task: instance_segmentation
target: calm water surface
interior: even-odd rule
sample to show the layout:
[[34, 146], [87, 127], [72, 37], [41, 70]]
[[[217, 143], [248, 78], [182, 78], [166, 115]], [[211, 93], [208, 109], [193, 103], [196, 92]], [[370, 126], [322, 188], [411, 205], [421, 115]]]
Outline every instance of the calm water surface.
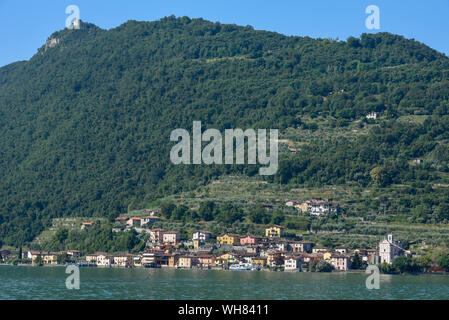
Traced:
[[124, 269], [80, 268], [80, 290], [68, 290], [65, 285], [66, 275], [64, 267], [40, 267], [0, 266], [0, 299], [262, 299], [431, 299], [449, 299], [449, 277], [443, 276], [381, 275], [380, 290], [367, 290], [365, 284], [367, 274], [325, 273], [304, 273], [249, 271], [216, 271], [157, 269]]

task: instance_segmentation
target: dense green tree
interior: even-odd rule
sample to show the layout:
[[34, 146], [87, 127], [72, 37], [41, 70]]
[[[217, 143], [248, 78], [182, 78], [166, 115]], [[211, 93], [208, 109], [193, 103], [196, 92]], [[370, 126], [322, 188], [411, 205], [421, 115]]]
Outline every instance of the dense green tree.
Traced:
[[[116, 28], [105, 30], [83, 22], [80, 30], [65, 29], [54, 33], [49, 37], [59, 39], [59, 44], [51, 49], [43, 45], [29, 61], [21, 61], [0, 68], [0, 176], [0, 237], [5, 245], [20, 245], [31, 241], [51, 223], [52, 219], [65, 216], [107, 217], [110, 221], [118, 215], [168, 195], [193, 190], [223, 174], [257, 174], [258, 165], [175, 165], [170, 162], [170, 132], [177, 127], [190, 130], [193, 121], [201, 119], [203, 129], [254, 128], [279, 128], [283, 134], [289, 126], [310, 138], [296, 154], [280, 152], [278, 173], [273, 177], [261, 177], [270, 183], [297, 184], [309, 187], [332, 185], [384, 188], [394, 185], [404, 185], [404, 191], [396, 197], [405, 204], [391, 203], [381, 209], [385, 213], [401, 210], [414, 221], [429, 223], [447, 220], [444, 207], [436, 211], [441, 203], [448, 203], [445, 188], [433, 188], [449, 170], [448, 134], [449, 130], [449, 58], [416, 41], [388, 33], [366, 34], [343, 41], [284, 36], [276, 33], [182, 17], [171, 16], [152, 22], [129, 21]], [[362, 135], [335, 135], [371, 111], [381, 112], [381, 119], [358, 122]], [[232, 209], [227, 216], [221, 209], [212, 211], [214, 218], [229, 225], [243, 219], [243, 213]], [[201, 212], [189, 211], [183, 215], [183, 220], [212, 219], [210, 211]], [[108, 243], [114, 236], [107, 230], [99, 230], [92, 249], [97, 241]], [[161, 215], [169, 219], [176, 207], [165, 204]], [[409, 160], [417, 157], [425, 159], [424, 165], [410, 165]], [[424, 214], [410, 211], [420, 206], [428, 209]], [[63, 244], [70, 243], [71, 232]], [[405, 191], [414, 190], [413, 198]]]

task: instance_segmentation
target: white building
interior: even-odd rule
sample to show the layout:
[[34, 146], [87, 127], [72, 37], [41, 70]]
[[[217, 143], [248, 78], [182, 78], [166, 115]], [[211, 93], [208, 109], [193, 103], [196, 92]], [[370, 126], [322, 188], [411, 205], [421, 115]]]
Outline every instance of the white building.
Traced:
[[114, 261], [114, 257], [105, 253], [97, 253], [96, 260], [96, 265], [99, 266], [104, 267], [108, 267], [112, 265]]
[[388, 234], [387, 238], [380, 241], [379, 246], [379, 251], [380, 261], [381, 263], [385, 262], [389, 264], [391, 264], [396, 257], [400, 255], [404, 254], [404, 250], [401, 245], [400, 241], [396, 241], [393, 236], [393, 234]]
[[166, 243], [175, 243], [179, 242], [180, 238], [180, 236], [179, 232], [173, 231], [167, 231], [163, 233], [163, 242]]
[[309, 213], [309, 214], [318, 216], [331, 213], [338, 213], [338, 207], [332, 205], [328, 199], [314, 198], [307, 200], [301, 204], [296, 206], [295, 207], [299, 209], [304, 213]]
[[193, 240], [205, 241], [209, 239], [211, 235], [211, 233], [207, 231], [197, 231], [193, 233], [192, 241]]
[[365, 118], [370, 119], [377, 119], [380, 115], [380, 113], [376, 112], [371, 112], [365, 116], [367, 117]]
[[153, 216], [149, 216], [143, 217], [141, 219], [141, 226], [142, 226], [155, 223], [156, 222], [160, 221], [160, 217], [152, 215]]
[[153, 229], [151, 230], [150, 231], [150, 237], [149, 241], [153, 243], [158, 242], [164, 241], [163, 240], [163, 235], [165, 231], [162, 229]]
[[301, 266], [303, 262], [303, 260], [301, 257], [297, 256], [291, 256], [285, 259], [284, 260], [284, 270], [288, 271], [288, 270], [292, 271], [296, 270], [297, 271], [301, 270]]

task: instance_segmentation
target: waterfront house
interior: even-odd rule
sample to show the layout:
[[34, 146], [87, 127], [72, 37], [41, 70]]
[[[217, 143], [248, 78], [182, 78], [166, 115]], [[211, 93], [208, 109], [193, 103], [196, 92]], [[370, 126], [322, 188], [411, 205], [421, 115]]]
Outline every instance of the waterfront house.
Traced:
[[62, 255], [61, 254], [60, 252], [41, 252], [41, 254], [40, 254], [43, 264], [48, 265], [54, 265], [58, 264], [58, 256]]
[[177, 264], [178, 269], [179, 268], [191, 268], [197, 265], [198, 264], [198, 260], [195, 256], [185, 255], [183, 256], [179, 256]]
[[22, 259], [32, 259], [32, 251], [23, 251], [22, 254]]
[[210, 238], [211, 234], [211, 233], [207, 231], [203, 231], [199, 230], [193, 233], [192, 239], [193, 241], [198, 240], [201, 242], [207, 241]]
[[108, 254], [109, 253], [102, 252], [98, 252], [100, 253], [96, 253], [96, 265], [100, 267], [107, 267], [111, 266], [114, 262], [114, 258], [113, 256]]
[[160, 266], [160, 258], [162, 254], [163, 253], [155, 252], [146, 252], [142, 254], [141, 263], [142, 266], [145, 267], [153, 267]]
[[36, 260], [41, 259], [41, 252], [39, 251], [29, 251], [29, 256], [32, 262], [32, 264], [35, 264], [36, 262]]
[[172, 255], [171, 253], [168, 259], [168, 266], [171, 267], [176, 267], [177, 263], [178, 265], [178, 260], [180, 255], [178, 254], [173, 253]]
[[260, 265], [258, 266], [265, 267], [267, 263], [267, 259], [259, 256], [260, 257], [256, 257], [252, 259], [253, 264]]
[[199, 255], [197, 256], [198, 262], [198, 267], [205, 268], [211, 268], [215, 266], [215, 256], [210, 254], [202, 254], [204, 255]]
[[281, 237], [282, 233], [282, 231], [284, 228], [283, 226], [275, 225], [265, 229], [265, 236], [271, 239], [273, 238], [277, 238]]
[[90, 254], [86, 255], [85, 260], [90, 263], [96, 263], [97, 258], [97, 254], [95, 252], [94, 254]]
[[240, 244], [243, 245], [249, 245], [256, 244], [260, 243], [261, 240], [260, 237], [253, 236], [251, 235], [247, 235], [246, 237], [240, 238]]
[[233, 253], [226, 253], [219, 256], [215, 259], [215, 263], [218, 265], [227, 266], [233, 264], [238, 263], [238, 259], [236, 257]]
[[351, 266], [351, 262], [349, 256], [344, 254], [337, 253], [333, 253], [330, 258], [330, 263], [334, 266], [335, 270], [342, 271], [347, 271]]
[[304, 262], [303, 257], [298, 255], [289, 255], [291, 256], [286, 256], [284, 259], [284, 270], [287, 271], [299, 271], [301, 270], [301, 266]]
[[113, 262], [115, 266], [120, 267], [132, 267], [134, 264], [134, 256], [130, 254], [117, 254], [113, 256]]
[[67, 254], [68, 259], [72, 261], [80, 258], [81, 256], [81, 252], [78, 250], [69, 250], [68, 249]]
[[217, 242], [221, 244], [234, 245], [239, 244], [240, 242], [239, 236], [237, 234], [233, 234], [227, 233], [225, 234], [219, 235], [217, 238]]
[[267, 265], [271, 267], [273, 267], [280, 266], [284, 264], [284, 259], [281, 253], [277, 252], [272, 252], [267, 255]]
[[165, 243], [175, 244], [179, 242], [180, 240], [180, 233], [176, 231], [165, 231], [167, 232], [163, 232], [162, 238], [162, 242]]

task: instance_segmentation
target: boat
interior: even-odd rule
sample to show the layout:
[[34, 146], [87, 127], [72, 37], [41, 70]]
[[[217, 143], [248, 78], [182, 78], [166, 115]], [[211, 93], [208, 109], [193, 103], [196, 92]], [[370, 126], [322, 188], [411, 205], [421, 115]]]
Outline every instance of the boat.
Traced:
[[237, 264], [233, 264], [229, 266], [229, 270], [238, 271], [253, 270], [253, 266], [251, 264], [245, 263], [239, 263]]

